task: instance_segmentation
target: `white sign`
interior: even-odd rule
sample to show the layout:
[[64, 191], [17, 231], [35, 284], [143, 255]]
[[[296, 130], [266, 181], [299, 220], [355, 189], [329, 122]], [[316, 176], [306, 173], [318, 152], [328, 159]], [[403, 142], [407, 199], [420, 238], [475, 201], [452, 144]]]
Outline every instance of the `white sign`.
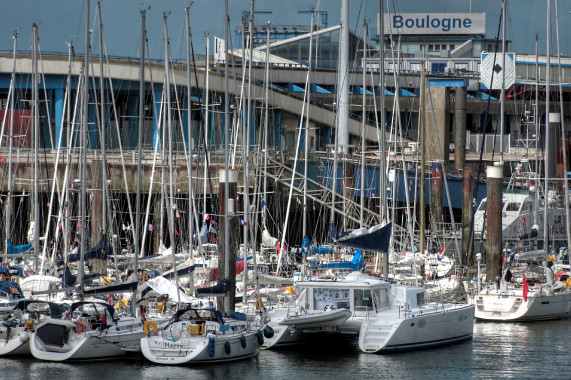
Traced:
[[214, 39], [215, 48], [214, 59], [219, 62], [227, 60], [226, 59], [226, 45], [225, 40], [215, 36]]
[[[485, 13], [400, 13], [390, 14], [384, 13], [384, 34], [427, 35], [425, 34], [438, 35], [481, 35], [485, 34], [486, 21]], [[380, 24], [378, 28], [380, 31]]]
[[505, 74], [505, 89], [507, 89], [515, 83], [515, 53], [506, 53], [505, 64], [505, 70], [502, 66], [502, 52], [496, 54], [492, 53], [481, 53], [481, 61], [480, 70], [481, 72], [480, 79], [483, 88], [497, 90], [501, 90], [502, 86], [502, 79]]

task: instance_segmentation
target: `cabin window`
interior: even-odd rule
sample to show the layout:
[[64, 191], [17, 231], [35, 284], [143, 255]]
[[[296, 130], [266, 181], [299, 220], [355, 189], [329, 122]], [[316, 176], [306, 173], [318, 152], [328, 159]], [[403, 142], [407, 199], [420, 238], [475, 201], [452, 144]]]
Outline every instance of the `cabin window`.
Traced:
[[515, 211], [515, 212], [519, 211], [521, 204], [522, 203], [516, 202], [509, 202], [507, 206], [505, 211]]
[[374, 294], [375, 296], [374, 300], [376, 309], [379, 310], [381, 309], [389, 306], [388, 294], [387, 289], [377, 289]]
[[478, 210], [479, 211], [486, 211], [487, 203], [486, 201], [482, 201]]
[[355, 310], [374, 310], [373, 299], [371, 290], [367, 289], [368, 290], [362, 290], [356, 289], [358, 290], [354, 290], [354, 300]]
[[348, 309], [350, 308], [350, 294], [349, 289], [338, 289], [316, 288], [314, 291], [314, 310], [339, 309], [343, 308]]
[[450, 44], [450, 49], [451, 51], [455, 49], [455, 44]]

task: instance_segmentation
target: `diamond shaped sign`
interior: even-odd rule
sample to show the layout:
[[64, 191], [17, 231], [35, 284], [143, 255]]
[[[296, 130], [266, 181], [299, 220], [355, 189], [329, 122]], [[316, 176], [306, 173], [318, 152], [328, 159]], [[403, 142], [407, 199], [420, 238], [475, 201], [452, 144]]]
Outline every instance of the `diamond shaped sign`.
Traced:
[[502, 53], [485, 53], [483, 52], [481, 56], [481, 71], [480, 80], [484, 89], [492, 89], [496, 90], [501, 89], [503, 76], [505, 75], [505, 87], [506, 89], [512, 86], [515, 82], [515, 53], [506, 53], [505, 62], [505, 68], [502, 68]]

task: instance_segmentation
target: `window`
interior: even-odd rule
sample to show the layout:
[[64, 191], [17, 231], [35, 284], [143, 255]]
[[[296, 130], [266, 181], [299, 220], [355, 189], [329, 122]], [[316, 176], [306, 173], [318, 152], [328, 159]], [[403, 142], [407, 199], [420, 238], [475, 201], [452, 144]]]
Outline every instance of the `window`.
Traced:
[[487, 202], [486, 201], [482, 201], [478, 210], [479, 211], [486, 211], [487, 206]]
[[448, 45], [443, 44], [442, 47], [443, 52], [445, 49], [446, 51], [447, 46]]
[[515, 212], [519, 211], [519, 210], [521, 203], [515, 202], [509, 202], [507, 206], [505, 211], [515, 211]]
[[435, 46], [435, 51], [440, 51], [440, 46], [441, 45], [437, 44]]
[[450, 44], [450, 47], [449, 47], [451, 51], [454, 50], [455, 50], [455, 44]]
[[428, 46], [428, 51], [434, 51], [434, 45], [430, 44]]
[[355, 289], [354, 292], [354, 302], [355, 310], [374, 310], [372, 293], [370, 289], [363, 290]]

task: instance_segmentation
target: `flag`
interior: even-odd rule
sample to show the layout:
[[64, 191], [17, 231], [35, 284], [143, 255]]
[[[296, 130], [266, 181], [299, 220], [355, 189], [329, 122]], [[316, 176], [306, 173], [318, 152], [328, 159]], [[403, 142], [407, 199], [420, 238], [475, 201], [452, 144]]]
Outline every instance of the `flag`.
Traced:
[[247, 226], [247, 222], [240, 218], [239, 217], [239, 221], [242, 226]]
[[236, 201], [239, 202], [240, 196], [239, 198], [239, 194], [238, 196], [237, 194]]
[[297, 199], [297, 203], [301, 205], [302, 203], [300, 199], [299, 198], [298, 196]]
[[78, 222], [77, 227], [79, 228], [83, 227], [82, 226], [81, 222]]
[[210, 218], [209, 214], [205, 214], [204, 216], [204, 220], [206, 220], [206, 221], [210, 220]]
[[529, 290], [527, 280], [524, 272], [523, 279], [523, 296], [524, 302], [527, 302], [528, 296], [527, 298]]
[[153, 230], [154, 232], [154, 226], [152, 224], [148, 224], [147, 226], [147, 230], [152, 232]]
[[314, 212], [315, 210], [316, 212], [316, 208], [314, 202], [312, 206]]
[[209, 232], [213, 234], [217, 234], [217, 231], [212, 224], [211, 226], [210, 224], [209, 228]]
[[266, 205], [266, 203], [264, 199], [262, 197], [261, 204], [261, 208], [263, 209]]
[[436, 173], [436, 177], [439, 178], [440, 178], [440, 171], [438, 167], [435, 168]]
[[174, 231], [176, 236], [179, 236], [179, 233], [177, 229], [175, 227], [175, 231]]

